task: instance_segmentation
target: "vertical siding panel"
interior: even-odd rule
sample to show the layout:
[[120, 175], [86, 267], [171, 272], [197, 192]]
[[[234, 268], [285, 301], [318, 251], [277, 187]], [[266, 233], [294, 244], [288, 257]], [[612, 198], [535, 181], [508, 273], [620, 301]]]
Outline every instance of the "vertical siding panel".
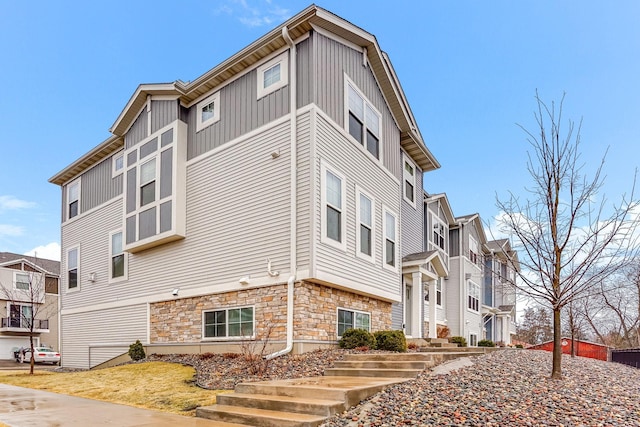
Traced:
[[81, 179], [80, 214], [102, 204], [118, 195], [122, 194], [123, 187], [122, 174], [112, 179], [112, 157], [108, 157], [103, 160], [97, 165], [82, 174]]
[[297, 95], [296, 93], [298, 109], [312, 102], [311, 93], [311, 87], [315, 78], [311, 64], [312, 64], [311, 60], [312, 36], [297, 45]]
[[127, 149], [132, 147], [143, 139], [147, 136], [147, 123], [148, 117], [147, 110], [148, 109], [144, 108], [136, 119], [131, 127], [125, 136], [125, 148]]
[[151, 114], [151, 124], [152, 126], [151, 133], [153, 133], [178, 119], [178, 114], [177, 101], [169, 100], [163, 101], [152, 101]]

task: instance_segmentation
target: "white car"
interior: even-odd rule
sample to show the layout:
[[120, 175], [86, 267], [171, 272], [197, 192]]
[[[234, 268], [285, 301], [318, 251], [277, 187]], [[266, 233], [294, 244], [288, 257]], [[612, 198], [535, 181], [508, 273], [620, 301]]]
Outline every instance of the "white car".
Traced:
[[[51, 363], [55, 365], [60, 364], [60, 353], [53, 350], [47, 347], [34, 347], [34, 361], [37, 363]], [[26, 363], [30, 363], [31, 353], [31, 348], [23, 348], [14, 352], [15, 358], [17, 362]]]

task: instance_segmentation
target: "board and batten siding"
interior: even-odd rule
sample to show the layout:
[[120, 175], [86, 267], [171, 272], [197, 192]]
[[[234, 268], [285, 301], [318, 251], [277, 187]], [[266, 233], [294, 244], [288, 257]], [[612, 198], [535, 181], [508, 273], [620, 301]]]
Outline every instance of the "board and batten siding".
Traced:
[[82, 174], [81, 179], [80, 212], [86, 212], [122, 194], [123, 188], [123, 177], [122, 173], [112, 178], [112, 156], [106, 158], [96, 165]]
[[187, 159], [192, 159], [273, 121], [289, 113], [290, 100], [289, 95], [289, 84], [257, 100], [257, 70], [255, 69], [219, 89], [220, 95], [220, 120], [196, 133], [197, 103], [190, 107], [188, 117], [188, 140]]
[[87, 369], [107, 361], [128, 351], [128, 345], [138, 340], [144, 343], [147, 339], [147, 328], [148, 320], [146, 304], [127, 306], [90, 312], [61, 315], [61, 321], [62, 341], [61, 345], [62, 363], [64, 367], [82, 368]]
[[[371, 294], [375, 296], [379, 290], [393, 295], [400, 301], [401, 291], [400, 273], [383, 268], [383, 220], [382, 204], [399, 216], [399, 183], [391, 177], [367, 155], [362, 147], [335, 129], [334, 124], [318, 114], [316, 122], [316, 154], [314, 167], [316, 192], [315, 197], [316, 216], [315, 233], [315, 269], [358, 283]], [[346, 242], [346, 252], [321, 241], [322, 226], [321, 221], [321, 174], [320, 170], [322, 161], [346, 177], [346, 206], [344, 210], [346, 217], [346, 227], [344, 231]], [[356, 184], [375, 198], [375, 264], [356, 256]]]
[[312, 103], [314, 98], [315, 83], [316, 77], [313, 52], [313, 38], [309, 37], [296, 45], [297, 51], [297, 91], [296, 95], [297, 99], [297, 107], [300, 108]]
[[382, 126], [380, 144], [384, 166], [398, 179], [402, 178], [400, 143], [400, 132], [387, 105], [369, 65], [363, 66], [363, 53], [332, 39], [314, 32], [312, 36], [314, 47], [316, 68], [315, 74], [311, 75], [316, 85], [315, 96], [315, 103], [340, 126], [344, 128], [345, 106], [344, 75], [346, 74], [382, 115]]
[[179, 100], [152, 100], [151, 105], [151, 112], [150, 116], [151, 122], [151, 134], [152, 134], [178, 119], [179, 107]]
[[125, 149], [129, 149], [148, 136], [148, 116], [147, 109], [145, 106], [141, 111], [136, 119], [130, 128], [127, 132], [125, 136]]

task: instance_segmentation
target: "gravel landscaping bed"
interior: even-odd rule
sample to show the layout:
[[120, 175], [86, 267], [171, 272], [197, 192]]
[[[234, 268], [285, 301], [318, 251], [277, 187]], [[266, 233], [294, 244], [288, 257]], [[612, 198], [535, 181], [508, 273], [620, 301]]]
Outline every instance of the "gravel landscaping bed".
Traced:
[[323, 426], [327, 427], [348, 426], [398, 426], [403, 425], [426, 426], [640, 426], [640, 370], [619, 364], [578, 357], [563, 356], [563, 380], [550, 380], [551, 353], [542, 351], [514, 350], [491, 353], [474, 359], [475, 364], [444, 375], [433, 376], [430, 372], [425, 372], [416, 379], [390, 388], [344, 413], [329, 419]]

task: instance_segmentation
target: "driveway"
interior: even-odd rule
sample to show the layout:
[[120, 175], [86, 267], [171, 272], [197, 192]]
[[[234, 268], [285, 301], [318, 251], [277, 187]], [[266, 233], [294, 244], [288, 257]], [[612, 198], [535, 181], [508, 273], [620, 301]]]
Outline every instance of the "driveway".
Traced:
[[238, 425], [196, 418], [143, 409], [54, 393], [8, 385], [0, 384], [0, 425], [4, 424], [13, 427], [84, 427], [88, 426], [97, 427], [103, 426], [134, 427], [233, 427]]
[[[30, 363], [19, 363], [12, 360], [0, 359], [0, 370], [28, 370], [30, 366]], [[35, 370], [51, 370], [57, 368], [58, 366], [50, 364], [35, 364]]]

